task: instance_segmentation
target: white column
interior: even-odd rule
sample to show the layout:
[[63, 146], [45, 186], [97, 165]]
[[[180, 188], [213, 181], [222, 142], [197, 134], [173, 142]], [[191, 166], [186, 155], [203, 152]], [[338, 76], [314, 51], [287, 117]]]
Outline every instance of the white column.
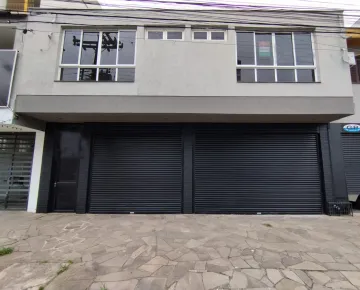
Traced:
[[38, 196], [40, 179], [43, 153], [44, 142], [45, 136], [45, 132], [40, 131], [36, 131], [35, 143], [34, 150], [32, 168], [31, 176], [29, 193], [28, 200], [28, 204], [27, 211], [30, 212], [36, 212]]

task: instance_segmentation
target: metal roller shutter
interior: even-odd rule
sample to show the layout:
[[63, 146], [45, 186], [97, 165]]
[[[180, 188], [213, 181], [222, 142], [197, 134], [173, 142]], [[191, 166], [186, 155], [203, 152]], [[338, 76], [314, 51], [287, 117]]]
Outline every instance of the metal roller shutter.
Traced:
[[181, 128], [173, 126], [116, 126], [105, 131], [97, 130], [94, 137], [91, 179], [89, 212], [94, 213], [182, 213], [182, 145]]
[[345, 165], [345, 171], [347, 186], [348, 194], [360, 194], [360, 134], [346, 134], [342, 134], [342, 139], [343, 153]]
[[322, 212], [322, 191], [318, 153], [318, 142], [316, 133], [290, 133], [270, 132], [253, 134], [239, 130], [197, 130], [195, 138], [194, 163], [194, 186], [195, 190], [194, 207], [196, 213], [292, 213], [313, 214]]
[[35, 137], [35, 133], [1, 133], [0, 136], [0, 209], [22, 210], [26, 210], [27, 206], [33, 156]]

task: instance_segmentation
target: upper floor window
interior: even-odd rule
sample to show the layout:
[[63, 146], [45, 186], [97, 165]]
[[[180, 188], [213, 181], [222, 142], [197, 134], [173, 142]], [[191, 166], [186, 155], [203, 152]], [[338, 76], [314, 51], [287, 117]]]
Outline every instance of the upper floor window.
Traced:
[[316, 69], [312, 34], [308, 32], [278, 33], [237, 32], [237, 82], [265, 82], [269, 83], [278, 82], [316, 82]]
[[183, 40], [183, 30], [173, 29], [162, 30], [158, 29], [151, 29], [147, 30], [147, 38], [149, 39], [168, 40]]
[[64, 35], [61, 59], [60, 60], [60, 75], [59, 79], [62, 81], [95, 81], [134, 82], [135, 76], [135, 56], [136, 34], [136, 30], [114, 30], [102, 31], [80, 30], [65, 30]]
[[355, 83], [360, 84], [360, 56], [356, 56], [356, 65], [352, 65], [350, 68], [351, 71], [351, 75], [352, 83]]
[[11, 90], [14, 75], [16, 59], [17, 55], [17, 51], [15, 50], [0, 49], [0, 107], [8, 107], [10, 102]]
[[210, 31], [204, 30], [194, 30], [193, 33], [193, 40], [203, 40], [218, 41], [222, 41], [226, 40], [226, 36], [225, 31], [219, 30], [208, 30]]

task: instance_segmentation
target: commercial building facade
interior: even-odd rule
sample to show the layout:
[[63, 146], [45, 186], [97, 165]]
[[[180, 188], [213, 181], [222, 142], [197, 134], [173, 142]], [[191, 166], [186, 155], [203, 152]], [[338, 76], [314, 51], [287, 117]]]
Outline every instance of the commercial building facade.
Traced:
[[329, 202], [348, 201], [344, 169], [333, 164], [335, 156], [329, 123], [354, 114], [353, 90], [346, 50], [346, 39], [342, 32], [342, 14], [338, 11], [322, 11], [323, 19], [319, 25], [319, 14], [295, 11], [280, 12], [272, 11], [171, 11], [115, 10], [102, 12], [50, 10], [34, 10], [28, 18], [27, 29], [32, 32], [23, 36], [24, 45], [17, 69], [17, 80], [13, 90], [16, 114], [46, 126], [42, 155], [39, 191], [28, 198], [36, 205], [36, 212], [65, 211], [100, 213], [249, 213], [253, 214], [284, 213], [326, 213]]

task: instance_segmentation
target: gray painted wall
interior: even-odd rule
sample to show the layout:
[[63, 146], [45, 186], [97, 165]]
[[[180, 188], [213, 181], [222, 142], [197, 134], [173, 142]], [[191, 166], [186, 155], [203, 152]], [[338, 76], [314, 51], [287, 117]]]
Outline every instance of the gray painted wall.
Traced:
[[337, 123], [360, 123], [360, 84], [353, 84], [352, 86], [353, 88], [354, 98], [355, 114], [345, 118], [340, 119], [335, 121]]
[[[222, 114], [228, 110], [232, 113], [244, 114], [244, 108], [248, 114], [280, 114], [283, 103], [286, 107], [284, 114], [327, 114], [330, 121], [353, 113], [352, 88], [350, 78], [349, 66], [342, 59], [343, 52], [340, 48], [346, 47], [346, 40], [339, 35], [320, 33], [315, 33], [316, 60], [318, 67], [319, 83], [301, 84], [283, 84], [279, 83], [269, 84], [239, 84], [236, 80], [236, 33], [234, 29], [241, 29], [245, 24], [237, 24], [240, 18], [242, 22], [252, 22], [252, 27], [270, 29], [268, 26], [253, 23], [268, 22], [301, 25], [316, 25], [318, 18], [299, 13], [296, 22], [292, 13], [287, 16], [261, 12], [254, 13], [244, 12], [225, 13], [221, 12], [186, 12], [186, 14], [177, 12], [159, 13], [148, 11], [108, 11], [107, 16], [116, 14], [117, 18], [41, 14], [29, 17], [29, 21], [50, 21], [55, 24], [28, 23], [28, 29], [33, 29], [34, 33], [24, 34], [22, 55], [18, 63], [18, 79], [12, 93], [18, 96], [16, 110], [21, 113], [66, 113], [69, 109], [72, 113], [76, 107], [72, 107], [72, 103], [85, 102], [86, 96], [100, 96], [90, 105], [99, 107], [82, 112], [81, 108], [76, 112], [89, 113], [114, 112], [114, 106], [121, 107], [121, 112], [162, 113], [174, 113], [173, 105], [180, 103], [184, 108], [180, 113]], [[71, 26], [57, 23], [81, 24], [111, 27], [125, 25], [137, 25], [136, 64], [135, 83], [73, 83], [57, 82], [58, 68], [62, 28]], [[185, 41], [146, 40], [144, 25], [165, 24], [152, 18], [161, 18], [176, 19], [180, 17], [187, 20], [170, 21], [173, 24], [185, 26]], [[204, 24], [205, 19], [218, 19], [222, 21], [206, 23], [212, 27], [228, 27], [226, 43], [195, 42], [191, 40], [191, 25]], [[152, 99], [142, 103], [142, 97], [156, 98], [161, 97], [184, 98], [173, 103], [168, 100], [162, 105], [157, 102], [158, 110], [146, 107]], [[342, 24], [342, 16], [335, 16], [320, 24], [337, 26]], [[202, 97], [229, 97], [218, 111], [219, 101], [209, 102]], [[116, 102], [110, 101], [109, 96], [122, 96]], [[198, 107], [198, 103], [203, 103], [198, 112], [193, 109]], [[285, 98], [294, 98], [288, 103]], [[326, 28], [317, 28], [322, 32]], [[37, 107], [33, 108], [36, 100]]]

